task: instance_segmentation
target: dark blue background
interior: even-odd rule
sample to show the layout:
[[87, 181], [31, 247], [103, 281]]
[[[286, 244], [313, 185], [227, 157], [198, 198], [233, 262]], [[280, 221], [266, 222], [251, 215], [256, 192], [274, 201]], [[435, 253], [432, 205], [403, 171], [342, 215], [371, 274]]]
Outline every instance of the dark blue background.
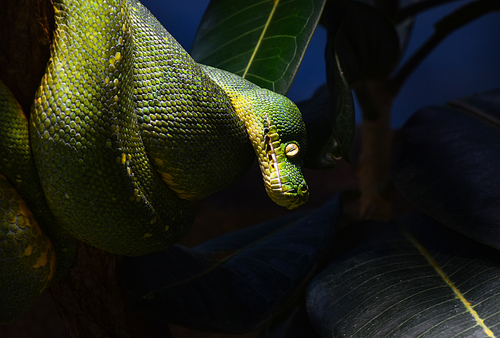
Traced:
[[[458, 30], [446, 39], [414, 72], [402, 89], [394, 103], [393, 116], [393, 127], [400, 127], [412, 113], [423, 106], [434, 104], [443, 104], [450, 100], [470, 95], [474, 93], [500, 87], [500, 13], [496, 12], [487, 15]], [[176, 1], [142, 0], [143, 4], [150, 9], [172, 35], [189, 51], [199, 23], [209, 0], [180, 0]], [[326, 33], [322, 27], [318, 27], [305, 56], [294, 83], [288, 94], [293, 101], [298, 102], [308, 98], [318, 86], [325, 82], [324, 65], [324, 47], [326, 40]], [[421, 45], [433, 31], [433, 23], [454, 9], [470, 1], [457, 1], [425, 12], [416, 18], [414, 30], [405, 58]], [[359, 108], [357, 114], [359, 122]]]

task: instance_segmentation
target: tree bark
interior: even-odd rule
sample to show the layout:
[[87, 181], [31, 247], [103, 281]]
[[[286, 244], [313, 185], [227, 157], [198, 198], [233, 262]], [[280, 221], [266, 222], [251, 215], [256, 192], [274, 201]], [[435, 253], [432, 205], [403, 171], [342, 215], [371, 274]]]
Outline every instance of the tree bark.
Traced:
[[123, 337], [123, 338], [144, 336], [149, 337], [171, 337], [169, 329], [167, 324], [158, 322], [148, 318], [132, 314], [127, 310], [125, 292], [117, 277], [117, 267], [122, 257], [108, 253], [79, 242], [75, 262], [69, 272], [56, 284], [49, 289], [61, 316], [66, 323], [66, 327], [71, 337], [77, 338], [96, 337]]
[[52, 4], [47, 0], [26, 0], [10, 1], [0, 1], [0, 47], [0, 78], [10, 89], [23, 108], [24, 112], [28, 117], [35, 92], [45, 71], [46, 65], [50, 55], [50, 46], [54, 24], [54, 13]]

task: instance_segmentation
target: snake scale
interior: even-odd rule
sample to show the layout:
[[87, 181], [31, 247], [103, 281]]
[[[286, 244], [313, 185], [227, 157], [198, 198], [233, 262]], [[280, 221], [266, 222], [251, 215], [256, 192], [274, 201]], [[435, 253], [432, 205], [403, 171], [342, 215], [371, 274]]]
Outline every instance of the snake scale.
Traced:
[[306, 135], [300, 112], [290, 100], [225, 71], [196, 63], [138, 0], [56, 0], [54, 6], [56, 27], [46, 72], [36, 93], [30, 116], [25, 116], [9, 90], [2, 84], [0, 88], [0, 286], [0, 323], [10, 322], [26, 310], [43, 289], [59, 278], [71, 264], [77, 239], [109, 252], [125, 255], [141, 255], [167, 248], [186, 236], [194, 217], [194, 202], [226, 187], [237, 180], [249, 167], [257, 156], [268, 195], [278, 204], [291, 209], [303, 204], [308, 198], [308, 189], [301, 171]]

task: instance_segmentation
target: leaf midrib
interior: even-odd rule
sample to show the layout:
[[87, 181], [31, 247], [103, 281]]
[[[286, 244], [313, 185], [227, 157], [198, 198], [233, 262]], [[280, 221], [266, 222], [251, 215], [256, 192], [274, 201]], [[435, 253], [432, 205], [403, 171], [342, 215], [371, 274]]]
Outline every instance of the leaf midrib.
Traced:
[[405, 236], [410, 242], [420, 253], [428, 262], [445, 282], [452, 290], [456, 296], [462, 303], [466, 309], [473, 317], [479, 326], [483, 328], [488, 337], [496, 337], [493, 333], [484, 323], [484, 321], [479, 315], [472, 307], [471, 305], [460, 291], [441, 268], [424, 246], [409, 232], [405, 231]]
[[246, 67], [242, 76], [244, 78], [246, 78], [246, 76], [259, 49], [262, 41], [263, 40], [271, 21], [273, 17], [280, 0], [274, 0], [273, 5], [273, 7], [271, 11], [261, 34], [258, 40], [254, 50]]

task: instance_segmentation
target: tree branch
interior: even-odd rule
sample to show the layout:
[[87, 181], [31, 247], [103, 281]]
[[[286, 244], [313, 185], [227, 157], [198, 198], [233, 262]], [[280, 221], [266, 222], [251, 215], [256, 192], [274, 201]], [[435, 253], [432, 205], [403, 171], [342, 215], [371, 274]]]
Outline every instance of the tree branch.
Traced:
[[422, 1], [410, 4], [411, 5], [406, 6], [398, 11], [397, 12], [394, 21], [397, 25], [408, 18], [419, 14], [422, 12], [438, 6], [443, 5], [449, 2], [457, 1], [459, 0], [425, 0], [427, 1]]
[[411, 74], [432, 51], [436, 46], [450, 34], [462, 26], [475, 20], [491, 11], [500, 10], [500, 1], [496, 0], [480, 0], [467, 4], [459, 9], [438, 21], [435, 25], [435, 32], [410, 58], [393, 78], [388, 82], [388, 88], [394, 97], [399, 91], [404, 83]]

